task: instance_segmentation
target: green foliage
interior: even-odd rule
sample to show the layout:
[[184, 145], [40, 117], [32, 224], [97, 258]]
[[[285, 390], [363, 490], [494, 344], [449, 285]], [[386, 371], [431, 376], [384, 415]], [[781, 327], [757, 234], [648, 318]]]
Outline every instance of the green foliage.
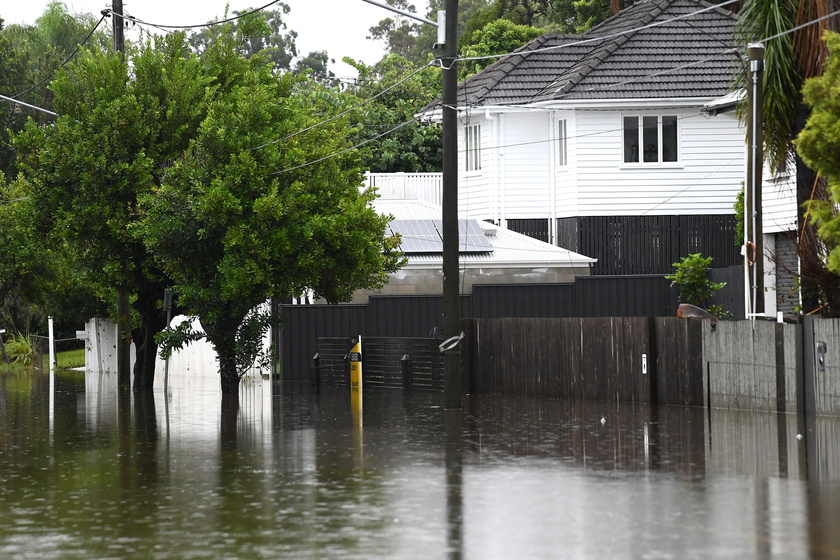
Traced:
[[330, 59], [326, 51], [313, 51], [296, 62], [294, 70], [295, 74], [304, 74], [326, 87], [337, 87], [341, 84], [333, 72], [329, 68], [329, 64], [336, 62], [332, 59]]
[[[359, 74], [356, 84], [346, 89], [344, 104], [352, 106], [378, 95], [374, 100], [353, 111], [352, 117], [357, 126], [351, 138], [357, 144], [384, 133], [404, 123], [411, 121], [421, 108], [440, 96], [440, 69], [428, 67], [406, 79], [417, 69], [402, 56], [393, 54], [386, 57], [371, 67], [347, 58], [344, 61], [356, 68]], [[372, 172], [431, 172], [440, 171], [442, 167], [441, 129], [439, 125], [430, 123], [414, 123], [402, 127], [395, 131], [365, 145], [363, 165]], [[386, 88], [393, 86], [398, 82], [403, 82], [380, 96]]]
[[744, 217], [745, 207], [745, 189], [742, 181], [741, 188], [736, 196], [736, 200], [733, 206], [735, 218], [735, 231], [734, 242], [736, 246], [741, 247], [744, 245], [745, 241]]
[[[394, 16], [383, 19], [375, 26], [370, 28], [368, 38], [382, 42], [388, 55], [398, 54], [415, 67], [419, 67], [427, 63], [438, 54], [432, 49], [437, 40], [437, 27], [421, 23], [394, 13]], [[460, 0], [458, 11], [458, 37], [464, 34], [470, 19], [476, 12], [488, 5], [488, 0]], [[430, 0], [425, 17], [432, 21], [437, 21], [438, 10], [443, 10], [443, 0]], [[386, 0], [387, 4], [403, 9], [416, 14], [416, 5], [406, 0]]]
[[10, 361], [22, 365], [32, 365], [34, 358], [34, 351], [29, 335], [18, 332], [15, 332], [4, 342], [7, 355]]
[[[792, 35], [785, 32], [796, 25], [796, 2], [762, 1], [753, 1], [745, 2], [740, 12], [737, 29], [743, 45], [771, 36], [778, 37], [765, 43], [765, 63], [763, 93], [764, 135], [765, 145], [768, 160], [774, 169], [782, 168], [792, 150], [793, 129], [796, 110], [799, 103], [799, 89], [802, 82], [801, 76], [797, 68]], [[746, 69], [739, 78], [739, 87], [747, 87], [747, 74]]]
[[[247, 58], [260, 54], [268, 58], [276, 71], [289, 71], [292, 60], [298, 55], [295, 41], [298, 33], [288, 30], [283, 18], [291, 9], [286, 3], [277, 3], [272, 10], [263, 10], [227, 24], [206, 27], [190, 35], [188, 40], [193, 49], [200, 54], [205, 52], [224, 35], [236, 38], [235, 52], [240, 56]], [[233, 16], [239, 16], [250, 11], [233, 11]], [[225, 13], [224, 19], [230, 17]]]
[[699, 252], [683, 258], [679, 263], [672, 263], [676, 270], [675, 274], [665, 276], [672, 281], [672, 285], [678, 285], [680, 290], [679, 301], [704, 308], [708, 308], [708, 301], [716, 292], [724, 287], [726, 283], [716, 283], [711, 281], [708, 276], [708, 271], [712, 261], [712, 257], [703, 257]]
[[[51, 110], [53, 94], [48, 88], [52, 72], [74, 51], [98, 20], [89, 14], [71, 15], [63, 2], [51, 2], [34, 25], [21, 25], [15, 24], [4, 27], [0, 19], [0, 93], [17, 98], [26, 103]], [[0, 170], [15, 175], [13, 152], [8, 133], [21, 131], [28, 117], [40, 123], [51, 122], [51, 117], [45, 113], [6, 101], [0, 101]], [[102, 25], [85, 46], [107, 44], [106, 25]]]
[[[262, 334], [268, 326], [268, 315], [256, 309], [271, 296], [293, 296], [310, 289], [329, 302], [347, 301], [356, 289], [380, 287], [402, 261], [396, 250], [396, 241], [385, 237], [386, 219], [371, 208], [372, 193], [359, 192], [362, 178], [358, 153], [348, 149], [346, 119], [336, 119], [301, 134], [294, 134], [323, 120], [332, 107], [330, 97], [314, 98], [308, 88], [296, 89], [302, 78], [287, 74], [277, 77], [269, 66], [254, 58], [230, 61], [230, 46], [220, 45], [216, 59], [238, 70], [227, 75], [225, 88], [217, 90], [187, 151], [164, 171], [160, 186], [141, 197], [141, 220], [131, 228], [173, 283], [180, 305], [198, 319], [218, 355], [224, 391], [235, 391], [244, 368], [251, 363]], [[201, 335], [187, 325], [163, 336], [168, 348]]]
[[[465, 57], [482, 57], [495, 54], [502, 54], [511, 52], [544, 33], [543, 29], [522, 25], [517, 25], [506, 19], [500, 19], [491, 22], [471, 35], [472, 43], [462, 44], [460, 56]], [[476, 73], [495, 61], [495, 59], [461, 61], [458, 68], [461, 79], [465, 79], [471, 75]]]
[[823, 76], [809, 79], [803, 87], [803, 96], [805, 101], [812, 109], [806, 125], [796, 140], [797, 150], [804, 161], [822, 177], [827, 179], [830, 199], [825, 201], [810, 200], [806, 205], [808, 218], [818, 226], [818, 234], [826, 246], [828, 269], [840, 275], [840, 199], [840, 33], [827, 33], [825, 37], [830, 53]]

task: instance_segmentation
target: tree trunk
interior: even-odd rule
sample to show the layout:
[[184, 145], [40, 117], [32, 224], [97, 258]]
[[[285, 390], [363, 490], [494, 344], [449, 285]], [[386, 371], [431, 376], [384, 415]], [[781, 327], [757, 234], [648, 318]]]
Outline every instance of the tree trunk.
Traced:
[[222, 395], [238, 396], [240, 379], [236, 365], [235, 344], [235, 329], [225, 329], [220, 336], [207, 330], [208, 338], [213, 345], [218, 357]]
[[153, 337], [165, 327], [165, 320], [161, 312], [155, 307], [156, 298], [147, 297], [141, 312], [142, 322], [141, 328], [133, 331], [136, 344], [136, 360], [134, 368], [134, 383], [133, 388], [135, 392], [142, 391], [152, 391], [154, 383], [157, 345]]

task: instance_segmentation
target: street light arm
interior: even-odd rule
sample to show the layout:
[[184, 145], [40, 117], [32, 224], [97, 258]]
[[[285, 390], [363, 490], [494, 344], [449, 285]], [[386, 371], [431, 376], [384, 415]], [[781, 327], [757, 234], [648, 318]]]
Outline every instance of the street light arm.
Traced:
[[386, 5], [386, 4], [373, 0], [362, 0], [366, 2], [388, 10], [405, 16], [414, 19], [418, 21], [438, 27], [440, 25], [436, 22], [401, 9]]

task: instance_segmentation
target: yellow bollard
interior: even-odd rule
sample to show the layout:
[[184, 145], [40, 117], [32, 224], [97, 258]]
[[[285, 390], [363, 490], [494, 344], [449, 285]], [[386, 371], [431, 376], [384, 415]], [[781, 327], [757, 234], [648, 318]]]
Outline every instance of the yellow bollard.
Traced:
[[362, 421], [362, 362], [361, 337], [360, 335], [358, 341], [353, 347], [350, 353], [350, 388], [351, 410], [354, 425], [361, 427]]

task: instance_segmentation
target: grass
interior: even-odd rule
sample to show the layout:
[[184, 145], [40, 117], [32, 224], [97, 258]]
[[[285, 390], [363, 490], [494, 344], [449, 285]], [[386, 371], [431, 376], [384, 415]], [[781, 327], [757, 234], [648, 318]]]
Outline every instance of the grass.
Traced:
[[56, 353], [56, 358], [57, 368], [62, 369], [68, 369], [80, 367], [85, 367], [85, 348]]

